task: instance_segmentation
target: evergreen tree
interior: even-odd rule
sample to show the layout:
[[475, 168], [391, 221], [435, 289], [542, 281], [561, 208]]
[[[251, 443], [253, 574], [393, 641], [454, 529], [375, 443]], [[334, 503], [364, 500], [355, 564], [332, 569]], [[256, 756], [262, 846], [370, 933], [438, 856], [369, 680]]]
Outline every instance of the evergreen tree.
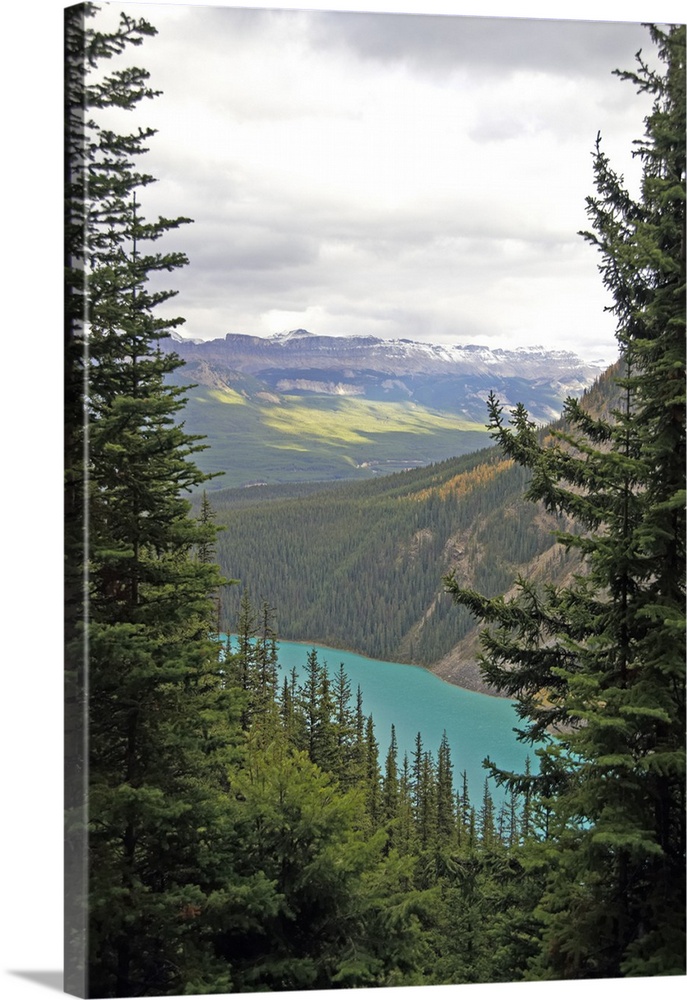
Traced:
[[197, 547], [197, 554], [199, 561], [206, 563], [212, 563], [216, 562], [215, 555], [215, 544], [216, 532], [213, 526], [213, 522], [216, 516], [206, 490], [203, 490], [200, 509], [199, 520], [200, 525], [208, 529], [207, 537], [202, 539]]
[[453, 781], [453, 771], [450, 748], [446, 732], [444, 730], [438, 753], [437, 768], [437, 828], [440, 841], [446, 843], [451, 841], [455, 830], [455, 819]]
[[[141, 99], [154, 96], [145, 69], [117, 68], [92, 82], [86, 72], [156, 32], [147, 22], [122, 15], [117, 30], [105, 35], [88, 24], [96, 9], [87, 5], [66, 10], [67, 68], [66, 218], [67, 550], [67, 683], [67, 881], [74, 872], [73, 831], [83, 829], [83, 776], [88, 777], [88, 834], [85, 876], [67, 908], [67, 982], [77, 990], [100, 996], [173, 993], [210, 976], [218, 989], [229, 987], [226, 970], [206, 947], [205, 903], [212, 891], [231, 880], [231, 857], [222, 851], [232, 806], [217, 782], [237, 740], [222, 685], [217, 644], [210, 639], [214, 595], [221, 582], [216, 565], [195, 558], [199, 546], [210, 543], [212, 531], [192, 519], [185, 493], [206, 479], [189, 459], [201, 446], [174, 421], [183, 403], [182, 390], [171, 386], [166, 377], [183, 363], [175, 354], [159, 351], [159, 342], [181, 319], [159, 320], [154, 310], [174, 293], [148, 290], [149, 276], [176, 269], [187, 261], [182, 253], [152, 253], [149, 244], [188, 219], [145, 221], [136, 193], [154, 180], [134, 166], [153, 130], [143, 129], [126, 136], [102, 128], [88, 116], [106, 106], [134, 109]], [[88, 755], [83, 759], [83, 734], [78, 712], [88, 719]], [[87, 968], [78, 967], [78, 953], [88, 945]], [[83, 682], [87, 649], [88, 686]]]
[[241, 707], [241, 725], [245, 732], [249, 729], [253, 718], [253, 706], [256, 650], [254, 641], [257, 633], [258, 623], [257, 614], [253, 606], [248, 590], [244, 590], [241, 596], [239, 614], [236, 629], [236, 650], [232, 652], [230, 639], [227, 644], [229, 652], [227, 658], [230, 683], [239, 690]]
[[[200, 562], [211, 564], [216, 562], [215, 555], [217, 531], [222, 529], [216, 527], [214, 523], [216, 513], [207, 495], [207, 491], [203, 490], [198, 521], [200, 529], [206, 531], [206, 536], [196, 546], [197, 557]], [[222, 603], [220, 594], [221, 588], [213, 595], [214, 607], [214, 619], [212, 623], [213, 637], [218, 643], [221, 639], [222, 631]], [[231, 580], [226, 583], [236, 584], [237, 580]]]
[[269, 739], [277, 727], [278, 710], [277, 701], [278, 671], [277, 639], [274, 621], [275, 610], [265, 601], [262, 602], [258, 618], [258, 629], [254, 649], [254, 681], [251, 693], [251, 699], [253, 706], [253, 726], [258, 720], [266, 738]]
[[[208, 638], [214, 616], [213, 596], [221, 582], [215, 566], [193, 559], [193, 548], [206, 537], [189, 517], [190, 505], [182, 493], [204, 479], [187, 457], [196, 449], [172, 418], [182, 404], [164, 378], [179, 363], [156, 349], [162, 330], [151, 311], [161, 294], [148, 295], [142, 288], [149, 268], [177, 266], [172, 259], [142, 257], [138, 248], [147, 231], [132, 199], [130, 214], [123, 207], [118, 238], [119, 260], [92, 272], [90, 287], [95, 290], [89, 326], [92, 367], [89, 380], [89, 674], [91, 923], [89, 938], [91, 979], [95, 989], [113, 989], [121, 996], [140, 991], [141, 982], [166, 983], [172, 965], [166, 953], [174, 936], [172, 911], [166, 927], [158, 918], [153, 939], [142, 932], [165, 893], [175, 894], [174, 872], [183, 865], [183, 882], [199, 848], [193, 825], [181, 822], [183, 813], [204, 808], [193, 788], [202, 764], [199, 721], [217, 707], [218, 652]], [[166, 885], [143, 874], [161, 868], [172, 872]], [[132, 243], [126, 253], [126, 226]], [[174, 842], [168, 853], [159, 845]]]
[[518, 843], [519, 813], [519, 797], [515, 791], [511, 790], [508, 798], [507, 819], [504, 831], [504, 845], [511, 851]]
[[279, 710], [283, 730], [289, 744], [293, 749], [302, 750], [307, 749], [306, 720], [302, 708], [298, 682], [298, 670], [293, 666], [288, 677], [284, 679]]
[[418, 831], [421, 847], [426, 848], [434, 844], [437, 833], [437, 795], [436, 766], [433, 756], [430, 752], [426, 752], [422, 755], [418, 821]]
[[[111, 33], [98, 33], [88, 26], [97, 9], [88, 3], [66, 8], [64, 18], [64, 474], [65, 575], [64, 579], [65, 641], [65, 862], [66, 984], [77, 992], [86, 989], [86, 971], [80, 958], [87, 933], [87, 785], [88, 767], [84, 752], [88, 722], [84, 707], [88, 661], [88, 638], [83, 625], [89, 602], [88, 567], [88, 488], [87, 393], [85, 389], [90, 368], [86, 321], [88, 310], [87, 272], [92, 268], [102, 235], [96, 225], [107, 200], [113, 198], [118, 188], [117, 168], [123, 163], [127, 137], [104, 135], [92, 118], [94, 109], [113, 107], [133, 108], [140, 100], [154, 96], [144, 71], [113, 72], [94, 83], [91, 71], [121, 54], [128, 46], [137, 46], [155, 31], [144, 19], [123, 18]], [[125, 195], [147, 179], [131, 170], [124, 187]], [[95, 190], [102, 194], [97, 200], [87, 198], [87, 192]], [[105, 164], [112, 159], [115, 169], [111, 178]], [[139, 132], [138, 147], [149, 133]]]
[[410, 765], [408, 756], [405, 752], [400, 773], [399, 782], [398, 809], [397, 808], [398, 822], [395, 838], [395, 845], [400, 854], [410, 854], [416, 839], [412, 800], [412, 783]]
[[389, 913], [387, 903], [373, 886], [381, 859], [383, 836], [364, 840], [363, 799], [355, 791], [342, 795], [330, 775], [322, 772], [303, 752], [293, 752], [277, 744], [255, 751], [236, 780], [243, 806], [235, 824], [235, 852], [240, 854], [244, 884], [226, 893], [227, 911], [217, 930], [214, 945], [230, 969], [237, 992], [390, 985], [408, 963], [408, 952], [417, 935], [409, 913]]
[[354, 787], [360, 779], [360, 774], [355, 765], [355, 753], [356, 727], [354, 715], [350, 705], [351, 695], [351, 687], [342, 662], [335, 677], [332, 693], [334, 704], [334, 725], [336, 740], [336, 775], [344, 788]]
[[545, 923], [542, 953], [532, 967], [533, 976], [570, 977], [669, 974], [684, 973], [685, 791], [684, 787], [685, 325], [685, 25], [664, 30], [649, 29], [663, 67], [655, 72], [638, 56], [638, 71], [619, 74], [656, 98], [636, 153], [644, 163], [641, 199], [634, 202], [611, 167], [598, 139], [593, 161], [598, 195], [586, 202], [594, 232], [583, 234], [600, 250], [602, 279], [613, 296], [623, 365], [623, 404], [607, 419], [589, 417], [582, 403], [569, 401], [564, 412], [568, 429], [542, 442], [521, 404], [513, 411], [512, 430], [504, 425], [497, 400], [489, 400], [492, 431], [506, 454], [533, 472], [527, 497], [574, 519], [578, 531], [560, 534], [561, 543], [583, 555], [587, 573], [568, 587], [538, 589], [522, 579], [515, 600], [487, 599], [448, 580], [454, 599], [495, 627], [483, 633], [484, 677], [518, 700], [524, 738], [539, 742], [540, 776], [529, 785], [540, 790], [546, 836], [555, 837], [559, 855], [540, 907]]
[[353, 715], [353, 742], [352, 746], [350, 767], [351, 783], [356, 784], [364, 784], [368, 774], [366, 733], [367, 721], [363, 709], [363, 698], [360, 684], [356, 691], [356, 703]]
[[488, 779], [485, 778], [483, 792], [483, 796], [478, 819], [479, 823], [479, 833], [482, 849], [493, 849], [496, 837], [496, 832], [494, 816], [494, 803], [489, 788]]
[[381, 809], [381, 797], [380, 784], [381, 778], [379, 764], [379, 748], [374, 731], [374, 723], [372, 715], [366, 718], [365, 739], [365, 790], [367, 813], [372, 830], [376, 829], [382, 820]]
[[305, 748], [311, 761], [315, 762], [315, 758], [317, 754], [317, 731], [320, 719], [319, 712], [319, 699], [321, 668], [316, 650], [312, 649], [308, 654], [306, 666], [306, 677], [299, 690], [299, 705], [303, 714], [305, 725]]
[[412, 765], [412, 780], [413, 802], [414, 812], [417, 824], [419, 819], [423, 806], [424, 789], [423, 788], [423, 766], [425, 754], [421, 732], [417, 732], [415, 742], [415, 748], [413, 752]]
[[316, 732], [315, 749], [315, 763], [330, 774], [336, 775], [340, 771], [338, 737], [334, 716], [335, 712], [335, 703], [331, 688], [331, 684], [326, 663], [321, 670], [318, 692], [318, 708], [319, 718]]
[[294, 702], [288, 677], [284, 677], [282, 684], [280, 700], [279, 701], [279, 715], [282, 729], [288, 744], [295, 747], [294, 737], [295, 729], [295, 711]]
[[471, 819], [471, 807], [467, 771], [463, 770], [461, 777], [461, 789], [458, 808], [459, 826], [461, 841], [464, 840], [472, 847], [474, 842], [470, 839]]
[[385, 821], [389, 822], [395, 818], [397, 814], [399, 797], [398, 778], [398, 748], [395, 727], [392, 723], [391, 730], [390, 743], [385, 762], [385, 768], [382, 787], [382, 808]]
[[529, 839], [532, 832], [532, 789], [533, 785], [531, 771], [531, 763], [529, 755], [525, 763], [525, 772], [524, 776], [525, 780], [522, 787], [522, 794], [523, 802], [520, 821], [520, 827], [522, 840], [526, 842]]

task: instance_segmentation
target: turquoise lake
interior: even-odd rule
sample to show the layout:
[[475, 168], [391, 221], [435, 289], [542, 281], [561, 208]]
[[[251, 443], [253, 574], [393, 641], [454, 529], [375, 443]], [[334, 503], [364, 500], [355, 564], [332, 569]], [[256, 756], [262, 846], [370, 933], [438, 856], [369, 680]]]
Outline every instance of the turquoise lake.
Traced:
[[[316, 648], [321, 665], [326, 663], [330, 677], [334, 676], [342, 663], [351, 684], [353, 708], [358, 684], [362, 690], [364, 714], [373, 716], [382, 765], [389, 746], [391, 725], [395, 725], [399, 751], [399, 767], [406, 751], [411, 761], [417, 733], [421, 731], [424, 748], [436, 754], [445, 729], [451, 748], [455, 785], [459, 785], [461, 772], [466, 770], [472, 802], [479, 802], [487, 772], [481, 764], [488, 755], [501, 769], [523, 771], [528, 755], [536, 771], [536, 759], [530, 746], [517, 741], [514, 729], [519, 723], [513, 704], [508, 700], [471, 692], [445, 682], [421, 667], [379, 661], [348, 652], [313, 644], [279, 641], [279, 660], [283, 675], [295, 667], [299, 673], [305, 668], [308, 651]], [[503, 793], [490, 782], [492, 796], [499, 801]]]

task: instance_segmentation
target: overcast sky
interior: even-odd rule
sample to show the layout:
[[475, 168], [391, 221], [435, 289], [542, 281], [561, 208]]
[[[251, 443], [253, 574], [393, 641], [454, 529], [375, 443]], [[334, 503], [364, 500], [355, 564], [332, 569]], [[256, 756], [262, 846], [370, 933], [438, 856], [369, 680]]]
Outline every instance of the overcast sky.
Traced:
[[445, 343], [484, 343], [494, 346], [542, 344], [573, 349], [588, 360], [615, 359], [614, 319], [603, 312], [610, 299], [597, 272], [598, 254], [576, 233], [587, 226], [584, 197], [593, 192], [592, 149], [598, 130], [615, 166], [636, 191], [639, 165], [630, 156], [633, 139], [641, 137], [649, 100], [612, 74], [613, 68], [634, 68], [636, 50], [653, 51], [647, 31], [639, 23], [238, 8], [133, 3], [124, 8], [149, 18], [160, 34], [135, 53], [164, 95], [144, 105], [139, 119], [159, 129], [144, 164], [160, 181], [143, 195], [146, 216], [184, 214], [196, 221], [174, 237], [174, 245], [188, 252], [190, 266], [172, 277], [179, 292], [173, 311], [187, 317], [183, 335], [208, 339], [233, 331], [263, 336], [299, 326], [324, 335], [368, 334]]

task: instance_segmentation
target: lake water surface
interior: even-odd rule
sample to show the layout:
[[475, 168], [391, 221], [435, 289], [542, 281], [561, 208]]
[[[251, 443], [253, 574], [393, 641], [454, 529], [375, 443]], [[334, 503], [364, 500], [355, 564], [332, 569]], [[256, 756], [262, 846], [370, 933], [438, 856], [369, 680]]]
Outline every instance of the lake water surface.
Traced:
[[[279, 641], [279, 657], [282, 673], [289, 673], [294, 666], [302, 676], [309, 650], [316, 648], [320, 664], [326, 663], [332, 680], [342, 663], [351, 684], [353, 709], [358, 685], [362, 689], [364, 714], [373, 716], [382, 765], [389, 746], [391, 725], [395, 725], [399, 751], [399, 768], [406, 751], [411, 762], [417, 733], [421, 732], [425, 749], [432, 751], [435, 757], [445, 729], [451, 748], [455, 784], [459, 787], [461, 771], [467, 771], [470, 794], [473, 804], [479, 803], [486, 774], [480, 763], [488, 755], [501, 769], [523, 771], [527, 756], [531, 757], [532, 769], [536, 771], [536, 760], [531, 746], [517, 742], [513, 728], [519, 724], [513, 705], [509, 700], [472, 692], [447, 683], [424, 668], [375, 660], [356, 654], [318, 645]], [[494, 800], [501, 800], [503, 793], [490, 783]]]

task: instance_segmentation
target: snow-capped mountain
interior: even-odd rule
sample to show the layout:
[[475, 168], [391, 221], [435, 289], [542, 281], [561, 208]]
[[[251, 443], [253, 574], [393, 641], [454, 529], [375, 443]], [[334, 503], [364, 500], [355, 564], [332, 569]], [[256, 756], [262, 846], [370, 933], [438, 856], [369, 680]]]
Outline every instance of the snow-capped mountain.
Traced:
[[476, 344], [435, 345], [407, 339], [385, 340], [370, 336], [324, 337], [301, 328], [261, 337], [229, 332], [224, 338], [199, 342], [176, 337], [169, 346], [189, 362], [203, 362], [202, 372], [212, 368], [216, 379], [218, 366], [225, 372], [236, 372], [256, 378], [271, 391], [288, 394], [353, 396], [418, 404], [441, 410], [449, 410], [482, 422], [486, 411], [485, 400], [492, 389], [505, 407], [523, 401], [534, 420], [545, 423], [559, 416], [565, 397], [581, 395], [603, 371], [604, 365], [587, 363], [572, 352], [536, 346], [509, 350]]
[[604, 370], [601, 364], [587, 363], [570, 351], [546, 349], [540, 346], [506, 349], [473, 344], [435, 345], [406, 339], [386, 340], [369, 336], [332, 337], [318, 335], [302, 329], [278, 333], [266, 338], [230, 332], [224, 338], [201, 342], [175, 337], [175, 349], [183, 356], [218, 360], [239, 370], [257, 374], [267, 367], [326, 369], [346, 367], [397, 376], [409, 374], [485, 374], [492, 372], [502, 377], [562, 379], [574, 385], [589, 384]]
[[176, 343], [193, 344], [198, 344], [203, 343], [202, 339], [195, 338], [188, 338], [184, 337], [176, 331], [172, 330], [169, 336], [172, 341]]

